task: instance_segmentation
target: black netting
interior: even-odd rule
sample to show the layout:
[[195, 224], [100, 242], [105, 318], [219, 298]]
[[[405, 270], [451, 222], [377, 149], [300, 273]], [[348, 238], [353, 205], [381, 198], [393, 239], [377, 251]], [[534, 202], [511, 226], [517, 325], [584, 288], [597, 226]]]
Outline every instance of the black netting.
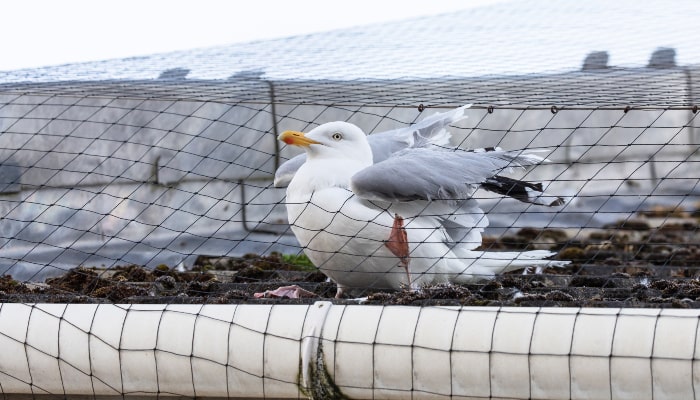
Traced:
[[[581, 3], [501, 2], [452, 14], [292, 38], [126, 59], [0, 73], [0, 392], [6, 398], [139, 398], [157, 396], [221, 398], [694, 398], [700, 295], [700, 191], [698, 102], [700, 59], [695, 32], [696, 3]], [[293, 136], [332, 121], [352, 122], [377, 143], [382, 132], [403, 133], [402, 139], [378, 147], [387, 153], [431, 138], [424, 121], [440, 113], [448, 119], [449, 143], [436, 135], [428, 157], [400, 158], [417, 151], [395, 154], [385, 180], [339, 180], [355, 164], [321, 164], [291, 196], [276, 177], [301, 150]], [[419, 180], [448, 182], [427, 195], [406, 189]], [[327, 131], [328, 138], [348, 139], [345, 128]], [[332, 159], [343, 159], [355, 150], [346, 148]], [[346, 289], [343, 297], [336, 298], [338, 282]], [[415, 135], [408, 127], [424, 127]]]
[[[565, 199], [564, 206], [546, 207], [528, 204], [481, 189], [474, 195], [489, 219], [481, 249], [497, 251], [551, 250], [559, 254], [554, 258], [574, 261], [569, 266], [532, 275], [507, 274], [490, 283], [471, 283], [466, 294], [446, 288], [435, 288], [438, 297], [451, 296], [480, 304], [547, 303], [550, 299], [582, 305], [599, 298], [616, 304], [643, 305], [651, 298], [668, 303], [682, 300], [694, 305], [690, 282], [696, 275], [696, 192], [697, 108], [687, 97], [675, 96], [676, 104], [658, 105], [675, 89], [670, 83], [651, 93], [649, 105], [630, 104], [619, 94], [628, 90], [619, 79], [670, 82], [682, 87], [691, 75], [675, 70], [643, 70], [620, 73], [578, 73], [548, 77], [553, 89], [546, 90], [540, 77], [522, 77], [523, 85], [541, 88], [541, 95], [516, 86], [518, 79], [481, 90], [470, 79], [396, 82], [271, 82], [258, 79], [229, 82], [169, 82], [119, 81], [5, 85], [2, 107], [3, 272], [20, 283], [70, 281], [65, 273], [80, 276], [85, 286], [40, 285], [42, 300], [55, 291], [83, 296], [102, 288], [101, 301], [115, 275], [128, 283], [137, 269], [147, 286], [171, 274], [177, 284], [159, 295], [190, 294], [193, 302], [240, 300], [272, 286], [296, 282], [327, 297], [333, 289], [302, 255], [304, 251], [290, 230], [285, 209], [285, 190], [272, 187], [273, 172], [297, 151], [275, 139], [284, 129], [306, 131], [326, 121], [349, 121], [372, 133], [405, 127], [470, 100], [476, 103], [465, 111], [468, 118], [449, 127], [453, 144], [465, 148], [540, 149], [550, 162], [510, 176], [544, 184], [547, 192]], [[433, 289], [399, 298], [396, 302], [431, 301]], [[153, 291], [130, 289], [111, 300], [153, 296]], [[583, 96], [586, 81], [605, 88], [593, 98]], [[40, 289], [21, 289], [27, 293], [7, 292], [8, 298], [28, 299]], [[191, 287], [193, 281], [208, 281], [201, 293]], [[656, 286], [684, 287], [678, 292], [652, 288]], [[432, 93], [437, 99], [419, 99], [420, 93]]]

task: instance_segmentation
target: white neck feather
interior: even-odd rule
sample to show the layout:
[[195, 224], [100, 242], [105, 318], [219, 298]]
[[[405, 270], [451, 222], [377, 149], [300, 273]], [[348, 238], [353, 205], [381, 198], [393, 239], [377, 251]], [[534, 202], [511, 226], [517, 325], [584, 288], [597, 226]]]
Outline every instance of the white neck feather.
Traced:
[[334, 160], [327, 158], [320, 158], [318, 159], [309, 159], [301, 166], [288, 186], [287, 193], [288, 198], [296, 195], [303, 196], [324, 189], [335, 187], [349, 189], [351, 176], [370, 165], [365, 161], [359, 161], [350, 159]]

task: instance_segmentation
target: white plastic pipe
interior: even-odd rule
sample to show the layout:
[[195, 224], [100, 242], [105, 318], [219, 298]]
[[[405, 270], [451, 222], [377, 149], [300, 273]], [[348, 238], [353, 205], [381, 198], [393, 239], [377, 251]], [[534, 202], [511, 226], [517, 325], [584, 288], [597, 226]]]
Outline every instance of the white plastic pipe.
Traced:
[[154, 305], [0, 304], [0, 392], [7, 397], [50, 394], [65, 396], [158, 396], [175, 395], [191, 397], [304, 398], [426, 398], [643, 399], [692, 399], [700, 392], [698, 329], [700, 310], [647, 309], [433, 307], [334, 305], [326, 301], [309, 305]]

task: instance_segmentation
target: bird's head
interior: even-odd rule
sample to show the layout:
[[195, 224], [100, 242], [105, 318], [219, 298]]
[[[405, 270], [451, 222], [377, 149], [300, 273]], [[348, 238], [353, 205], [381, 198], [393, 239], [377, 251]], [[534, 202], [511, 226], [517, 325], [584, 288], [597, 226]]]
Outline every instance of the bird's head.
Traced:
[[350, 159], [371, 165], [372, 163], [372, 151], [366, 137], [365, 133], [358, 127], [350, 123], [338, 121], [323, 124], [306, 133], [295, 131], [285, 131], [278, 138], [287, 144], [297, 146], [303, 148], [307, 153], [309, 159], [331, 158], [334, 159]]

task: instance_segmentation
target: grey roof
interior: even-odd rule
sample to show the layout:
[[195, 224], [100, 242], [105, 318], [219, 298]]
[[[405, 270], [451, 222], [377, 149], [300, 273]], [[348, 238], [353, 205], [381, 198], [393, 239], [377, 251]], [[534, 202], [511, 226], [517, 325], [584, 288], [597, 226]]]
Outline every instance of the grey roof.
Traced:
[[[580, 70], [585, 61], [587, 68], [632, 67], [700, 64], [700, 48], [697, 44], [697, 17], [700, 13], [700, 2], [690, 0], [673, 2], [624, 0], [557, 1], [533, 0], [506, 2], [442, 15], [287, 38], [122, 59], [20, 70], [0, 73], [0, 83], [66, 81], [177, 79], [209, 80], [236, 77], [263, 77], [270, 80], [318, 79], [331, 80], [381, 79], [496, 76], [553, 73]], [[653, 58], [652, 52], [662, 49]]]
[[475, 108], [547, 108], [555, 107], [584, 108], [687, 108], [697, 111], [697, 100], [700, 93], [700, 65], [660, 69], [648, 68], [608, 69], [603, 72], [585, 71], [551, 74], [537, 74], [491, 77], [482, 77], [386, 80], [378, 79], [348, 80], [279, 80], [243, 79], [209, 80], [201, 79], [171, 80], [163, 79], [30, 82], [0, 84], [0, 106], [4, 103], [22, 104], [36, 102], [24, 96], [68, 96], [76, 99], [91, 98], [212, 102], [235, 105], [246, 104], [254, 106], [274, 103], [280, 105], [314, 105], [352, 108], [377, 106], [386, 108], [455, 107], [472, 102]]

